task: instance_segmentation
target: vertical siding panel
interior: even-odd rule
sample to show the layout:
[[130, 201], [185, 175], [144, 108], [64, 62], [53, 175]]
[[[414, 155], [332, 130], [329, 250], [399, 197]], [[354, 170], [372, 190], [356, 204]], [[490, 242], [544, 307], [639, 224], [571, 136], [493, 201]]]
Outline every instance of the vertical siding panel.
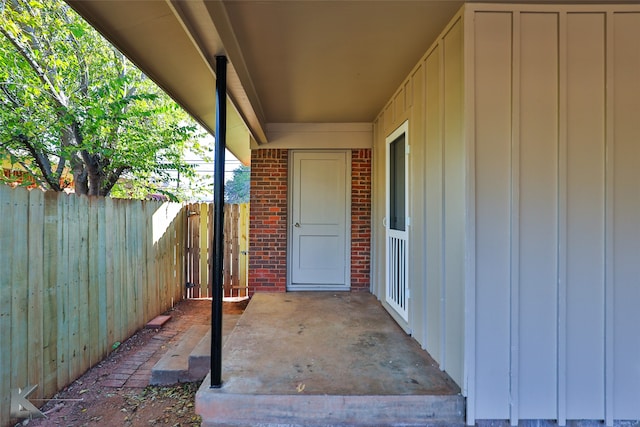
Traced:
[[557, 361], [557, 242], [558, 157], [558, 15], [554, 13], [521, 13], [519, 33], [515, 34], [514, 41], [519, 47], [519, 71], [519, 81], [516, 88], [519, 92], [517, 111], [519, 149], [519, 199], [517, 219], [519, 223], [519, 302], [519, 327], [517, 331], [519, 338], [519, 419], [539, 418], [552, 419], [556, 417]]
[[43, 314], [43, 292], [45, 280], [44, 264], [45, 260], [43, 242], [45, 222], [44, 213], [44, 194], [41, 190], [29, 191], [28, 256], [28, 354], [28, 384], [39, 384], [38, 390], [30, 397], [43, 399], [44, 395], [42, 384], [43, 376], [43, 326], [44, 321]]
[[567, 210], [566, 239], [567, 319], [566, 365], [567, 385], [567, 418], [572, 419], [580, 418], [595, 419], [604, 419], [604, 205], [605, 67], [605, 14], [583, 13], [568, 13], [567, 18], [567, 90], [567, 156], [566, 173], [567, 181], [566, 196]]
[[409, 320], [414, 338], [425, 348], [426, 344], [425, 338], [426, 314], [425, 245], [426, 241], [425, 226], [425, 163], [424, 106], [424, 67], [420, 63], [411, 77], [411, 84], [404, 85], [407, 90], [407, 97], [413, 100], [409, 122], [409, 142], [410, 147], [409, 162], [409, 190], [412, 197], [409, 197], [409, 216], [411, 217], [410, 230], [411, 237], [409, 241], [410, 246], [409, 279], [409, 284], [411, 291], [409, 302]]
[[466, 159], [465, 163], [466, 175], [465, 179], [466, 191], [465, 234], [466, 245], [465, 252], [465, 299], [464, 303], [465, 311], [464, 349], [465, 382], [461, 386], [463, 395], [466, 396], [466, 425], [476, 425], [476, 419], [476, 312], [476, 184], [475, 179], [476, 175], [475, 164], [476, 159], [475, 144], [475, 112], [474, 108], [475, 92], [475, 63], [473, 47], [475, 42], [473, 9], [465, 7], [463, 16], [465, 33], [464, 50], [464, 79], [465, 91], [464, 95], [465, 139]]
[[640, 39], [640, 13], [618, 13], [614, 19], [614, 59], [613, 69], [615, 85], [613, 89], [614, 115], [613, 130], [615, 137], [613, 173], [613, 260], [613, 322], [614, 332], [613, 353], [614, 363], [613, 396], [608, 396], [613, 402], [613, 415], [615, 419], [640, 419], [640, 372], [638, 366], [640, 351], [640, 333], [638, 335], [640, 290], [639, 282], [640, 272], [640, 193], [637, 188], [640, 178], [640, 122], [638, 114], [640, 110], [640, 51], [637, 44]]
[[384, 205], [385, 177], [385, 149], [383, 132], [385, 128], [384, 119], [387, 115], [382, 115], [374, 124], [374, 147], [372, 151], [372, 167], [373, 171], [372, 188], [372, 206], [374, 210], [372, 218], [372, 252], [371, 256], [372, 262], [371, 271], [372, 282], [371, 287], [373, 292], [381, 299], [384, 294], [384, 285], [385, 281], [384, 272], [384, 265], [385, 249], [383, 219], [386, 214]]
[[[393, 131], [393, 127], [395, 123], [394, 107], [394, 103], [392, 101], [386, 108], [384, 112], [383, 121], [382, 123], [383, 125], [382, 141], [384, 142], [384, 135], [387, 135]], [[383, 159], [384, 161], [384, 156]]]
[[606, 113], [605, 172], [605, 302], [605, 365], [604, 369], [605, 379], [604, 401], [605, 409], [605, 424], [609, 427], [614, 425], [613, 395], [615, 370], [614, 369], [614, 297], [614, 252], [613, 247], [614, 217], [613, 213], [614, 203], [614, 170], [615, 160], [614, 95], [616, 87], [615, 80], [615, 39], [614, 35], [615, 21], [615, 15], [609, 11], [607, 15], [606, 28]]
[[427, 304], [425, 309], [427, 314], [426, 326], [427, 330], [426, 348], [438, 363], [442, 363], [443, 316], [442, 303], [443, 275], [443, 157], [442, 134], [442, 101], [441, 84], [443, 77], [441, 72], [442, 60], [442, 49], [439, 44], [426, 59], [425, 66], [426, 71], [425, 132], [426, 215], [426, 294]]
[[566, 369], [568, 361], [566, 357], [567, 327], [567, 288], [566, 284], [567, 274], [566, 264], [567, 246], [567, 202], [566, 198], [567, 186], [567, 95], [567, 63], [565, 59], [567, 55], [567, 27], [566, 22], [567, 16], [566, 12], [559, 12], [558, 54], [559, 59], [558, 68], [558, 122], [558, 247], [558, 274], [557, 278], [558, 288], [557, 298], [558, 316], [557, 334], [558, 338], [558, 360], [557, 373], [558, 377], [557, 396], [557, 421], [560, 426], [566, 425], [567, 415], [566, 416], [567, 380]]
[[516, 426], [520, 417], [520, 316], [521, 309], [520, 300], [520, 198], [521, 190], [520, 186], [521, 174], [520, 153], [521, 149], [520, 144], [520, 74], [520, 11], [515, 11], [512, 15], [512, 57], [511, 61], [512, 73], [511, 127], [511, 184], [510, 245], [511, 249], [510, 258], [510, 305], [511, 309], [510, 318], [510, 391], [511, 396], [510, 411], [510, 421], [512, 426]]
[[399, 118], [404, 116], [406, 109], [406, 94], [405, 87], [401, 87], [396, 94], [393, 101], [394, 111], [394, 129], [399, 123], [396, 122]]
[[463, 33], [460, 19], [443, 38], [444, 58], [444, 91], [445, 101], [444, 105], [445, 195], [445, 219], [444, 224], [446, 244], [445, 257], [445, 348], [445, 359], [443, 364], [452, 378], [459, 384], [464, 384], [464, 292], [465, 238], [465, 167], [463, 101]]
[[509, 417], [509, 367], [510, 361], [509, 342], [510, 301], [509, 297], [510, 269], [510, 193], [511, 81], [511, 15], [507, 13], [476, 13], [475, 18], [475, 83], [475, 93], [476, 211], [476, 326], [478, 333], [476, 340], [476, 419], [504, 419]]

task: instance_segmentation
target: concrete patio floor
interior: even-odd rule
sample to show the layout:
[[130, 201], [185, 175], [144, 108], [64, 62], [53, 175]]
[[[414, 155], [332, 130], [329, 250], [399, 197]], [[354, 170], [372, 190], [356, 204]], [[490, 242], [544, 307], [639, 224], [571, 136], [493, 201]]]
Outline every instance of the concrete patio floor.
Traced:
[[196, 410], [203, 418], [203, 426], [224, 425], [306, 425], [418, 425], [464, 423], [464, 400], [457, 385], [442, 371], [428, 354], [396, 324], [373, 295], [367, 293], [298, 292], [273, 294], [255, 294], [223, 348], [223, 386], [218, 389], [211, 389], [209, 376], [205, 379], [196, 397]]

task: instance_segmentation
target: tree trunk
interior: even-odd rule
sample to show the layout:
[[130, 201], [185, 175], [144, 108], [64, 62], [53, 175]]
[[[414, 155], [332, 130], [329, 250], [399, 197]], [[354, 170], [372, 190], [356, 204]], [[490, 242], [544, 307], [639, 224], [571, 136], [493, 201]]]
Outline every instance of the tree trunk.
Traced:
[[80, 160], [76, 159], [72, 163], [72, 168], [74, 180], [74, 185], [75, 193], [79, 195], [89, 195], [89, 189], [88, 174], [86, 169]]

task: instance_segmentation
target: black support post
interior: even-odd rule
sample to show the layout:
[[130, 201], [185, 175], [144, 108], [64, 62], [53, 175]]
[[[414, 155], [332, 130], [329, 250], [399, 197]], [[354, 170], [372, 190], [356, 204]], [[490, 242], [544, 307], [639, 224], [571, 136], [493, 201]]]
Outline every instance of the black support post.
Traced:
[[223, 56], [216, 56], [216, 90], [215, 99], [216, 117], [215, 140], [214, 177], [214, 220], [213, 263], [210, 263], [212, 270], [212, 310], [211, 325], [212, 329], [211, 340], [211, 388], [220, 388], [222, 384], [222, 322], [223, 300], [223, 247], [224, 241], [223, 237], [224, 215], [224, 177], [226, 134], [226, 80], [227, 58]]

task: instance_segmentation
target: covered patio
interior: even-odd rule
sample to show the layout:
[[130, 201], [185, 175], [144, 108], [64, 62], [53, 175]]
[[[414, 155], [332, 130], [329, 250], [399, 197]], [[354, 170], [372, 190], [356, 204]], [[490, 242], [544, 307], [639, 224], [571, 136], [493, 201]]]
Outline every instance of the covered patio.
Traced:
[[[608, 425], [640, 419], [640, 338], [637, 334], [640, 266], [640, 192], [639, 71], [640, 7], [636, 1], [421, 1], [284, 1], [178, 0], [124, 2], [67, 0], [69, 4], [106, 36], [213, 134], [214, 119], [228, 116], [228, 131], [216, 134], [243, 163], [251, 164], [249, 291], [256, 298], [227, 345], [222, 389], [201, 391], [197, 404], [207, 423], [336, 425], [342, 422], [407, 425], [438, 421], [418, 385], [430, 382], [405, 370], [417, 363], [426, 373], [443, 369], [465, 396], [466, 425], [485, 420], [506, 420], [514, 426], [527, 419], [560, 424], [575, 420], [594, 420]], [[369, 299], [385, 321], [353, 317], [358, 299]], [[394, 362], [401, 341], [408, 358], [426, 348], [436, 362]], [[325, 301], [328, 294], [286, 294], [304, 289], [310, 291], [351, 290], [353, 294]], [[237, 419], [225, 418], [222, 404], [237, 398], [242, 411]], [[219, 81], [227, 82], [226, 102], [214, 103]], [[393, 339], [382, 344], [380, 332], [388, 321]], [[255, 328], [249, 333], [242, 326], [252, 318]], [[281, 296], [262, 296], [258, 293], [278, 291]], [[391, 383], [410, 394], [398, 395]], [[313, 309], [321, 300], [332, 304]]]
[[205, 378], [196, 398], [196, 410], [203, 418], [203, 426], [268, 425], [391, 425], [464, 424], [464, 401], [459, 388], [416, 341], [404, 333], [373, 295], [365, 293], [329, 292], [291, 292], [287, 293], [261, 293], [254, 296], [223, 348], [223, 386], [218, 389], [210, 388], [210, 380]]

